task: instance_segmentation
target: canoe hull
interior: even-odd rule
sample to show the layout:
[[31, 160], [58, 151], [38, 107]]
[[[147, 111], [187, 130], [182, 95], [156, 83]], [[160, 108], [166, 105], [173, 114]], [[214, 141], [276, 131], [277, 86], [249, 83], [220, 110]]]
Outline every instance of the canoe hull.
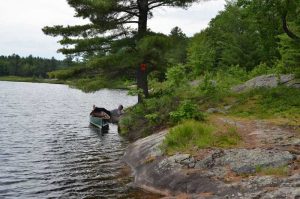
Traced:
[[90, 116], [90, 123], [95, 126], [103, 130], [108, 130], [109, 128], [109, 126], [108, 121], [101, 118], [97, 117]]

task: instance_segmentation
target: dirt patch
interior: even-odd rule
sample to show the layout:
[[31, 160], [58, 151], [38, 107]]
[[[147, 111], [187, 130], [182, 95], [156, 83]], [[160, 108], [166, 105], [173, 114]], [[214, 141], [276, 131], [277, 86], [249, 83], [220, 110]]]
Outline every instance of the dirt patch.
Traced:
[[237, 118], [232, 118], [221, 116], [214, 115], [210, 117], [210, 122], [214, 125], [219, 129], [225, 131], [227, 127], [232, 127], [236, 128], [238, 132], [241, 136], [243, 141], [242, 145], [236, 147], [251, 148], [258, 148], [256, 147], [265, 148], [273, 148], [285, 146], [294, 146], [295, 152], [300, 149], [295, 147], [300, 146], [300, 133], [298, 133], [298, 128], [293, 127], [289, 126], [277, 125], [272, 122], [261, 120], [253, 120]]

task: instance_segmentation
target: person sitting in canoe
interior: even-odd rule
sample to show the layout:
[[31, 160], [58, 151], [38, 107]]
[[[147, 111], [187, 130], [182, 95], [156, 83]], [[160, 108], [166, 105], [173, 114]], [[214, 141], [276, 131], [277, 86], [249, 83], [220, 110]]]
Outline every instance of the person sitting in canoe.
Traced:
[[111, 119], [110, 117], [110, 122], [115, 123], [117, 123], [118, 122], [121, 115], [124, 114], [123, 107], [122, 105], [119, 105], [117, 109], [114, 109], [110, 111], [111, 115], [110, 114]]
[[116, 109], [114, 109], [110, 111], [104, 108], [99, 108], [94, 105], [93, 106], [93, 111], [89, 114], [95, 117], [100, 117], [100, 118], [108, 120], [113, 123], [119, 121], [119, 117], [124, 113], [123, 108], [123, 106], [121, 105]]
[[100, 108], [95, 106], [96, 105], [93, 105], [93, 109], [91, 113], [89, 114], [95, 117], [97, 117], [108, 120], [111, 118], [111, 112], [104, 108]]

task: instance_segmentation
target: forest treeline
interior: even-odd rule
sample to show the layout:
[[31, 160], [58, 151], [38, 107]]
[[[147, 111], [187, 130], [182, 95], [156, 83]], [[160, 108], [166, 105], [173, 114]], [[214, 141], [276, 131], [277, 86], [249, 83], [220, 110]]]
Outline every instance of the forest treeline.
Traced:
[[237, 66], [248, 71], [252, 70], [263, 65], [266, 69], [276, 67], [282, 72], [293, 71], [300, 68], [300, 5], [299, 1], [288, 0], [283, 1], [247, 0], [238, 0], [236, 1], [228, 1], [224, 11], [220, 12], [210, 23], [208, 28], [194, 36], [191, 41], [188, 50], [188, 59], [189, 65], [199, 72], [209, 70], [215, 70], [219, 68], [224, 68], [232, 66]]
[[60, 69], [60, 68], [67, 67], [72, 65], [72, 59], [68, 58], [64, 60], [57, 60], [53, 57], [50, 59], [43, 58], [39, 57], [34, 57], [31, 55], [27, 57], [20, 57], [19, 55], [13, 54], [14, 55], [6, 56], [0, 56], [0, 76], [10, 76], [31, 77], [37, 77], [46, 78], [48, 72]]

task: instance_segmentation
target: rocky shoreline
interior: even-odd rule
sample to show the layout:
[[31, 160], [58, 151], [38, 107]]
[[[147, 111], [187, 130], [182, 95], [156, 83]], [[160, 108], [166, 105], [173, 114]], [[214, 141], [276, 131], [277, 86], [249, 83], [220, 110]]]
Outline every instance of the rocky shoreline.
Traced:
[[[300, 141], [298, 132], [262, 121], [232, 121], [232, 119], [224, 118], [217, 119], [225, 123], [236, 123], [239, 131], [243, 136], [245, 142], [243, 146], [231, 149], [219, 149], [215, 148], [203, 149], [198, 149], [196, 153], [190, 154], [176, 154], [172, 156], [165, 156], [160, 149], [160, 145], [168, 131], [164, 131], [139, 140], [131, 144], [128, 148], [123, 159], [132, 169], [135, 180], [134, 182], [135, 186], [163, 195], [167, 198], [176, 198], [181, 195], [184, 198], [237, 198], [241, 199], [256, 198], [300, 198]], [[270, 175], [258, 172], [261, 169], [268, 169], [270, 168], [282, 168], [286, 170], [286, 175]]]

